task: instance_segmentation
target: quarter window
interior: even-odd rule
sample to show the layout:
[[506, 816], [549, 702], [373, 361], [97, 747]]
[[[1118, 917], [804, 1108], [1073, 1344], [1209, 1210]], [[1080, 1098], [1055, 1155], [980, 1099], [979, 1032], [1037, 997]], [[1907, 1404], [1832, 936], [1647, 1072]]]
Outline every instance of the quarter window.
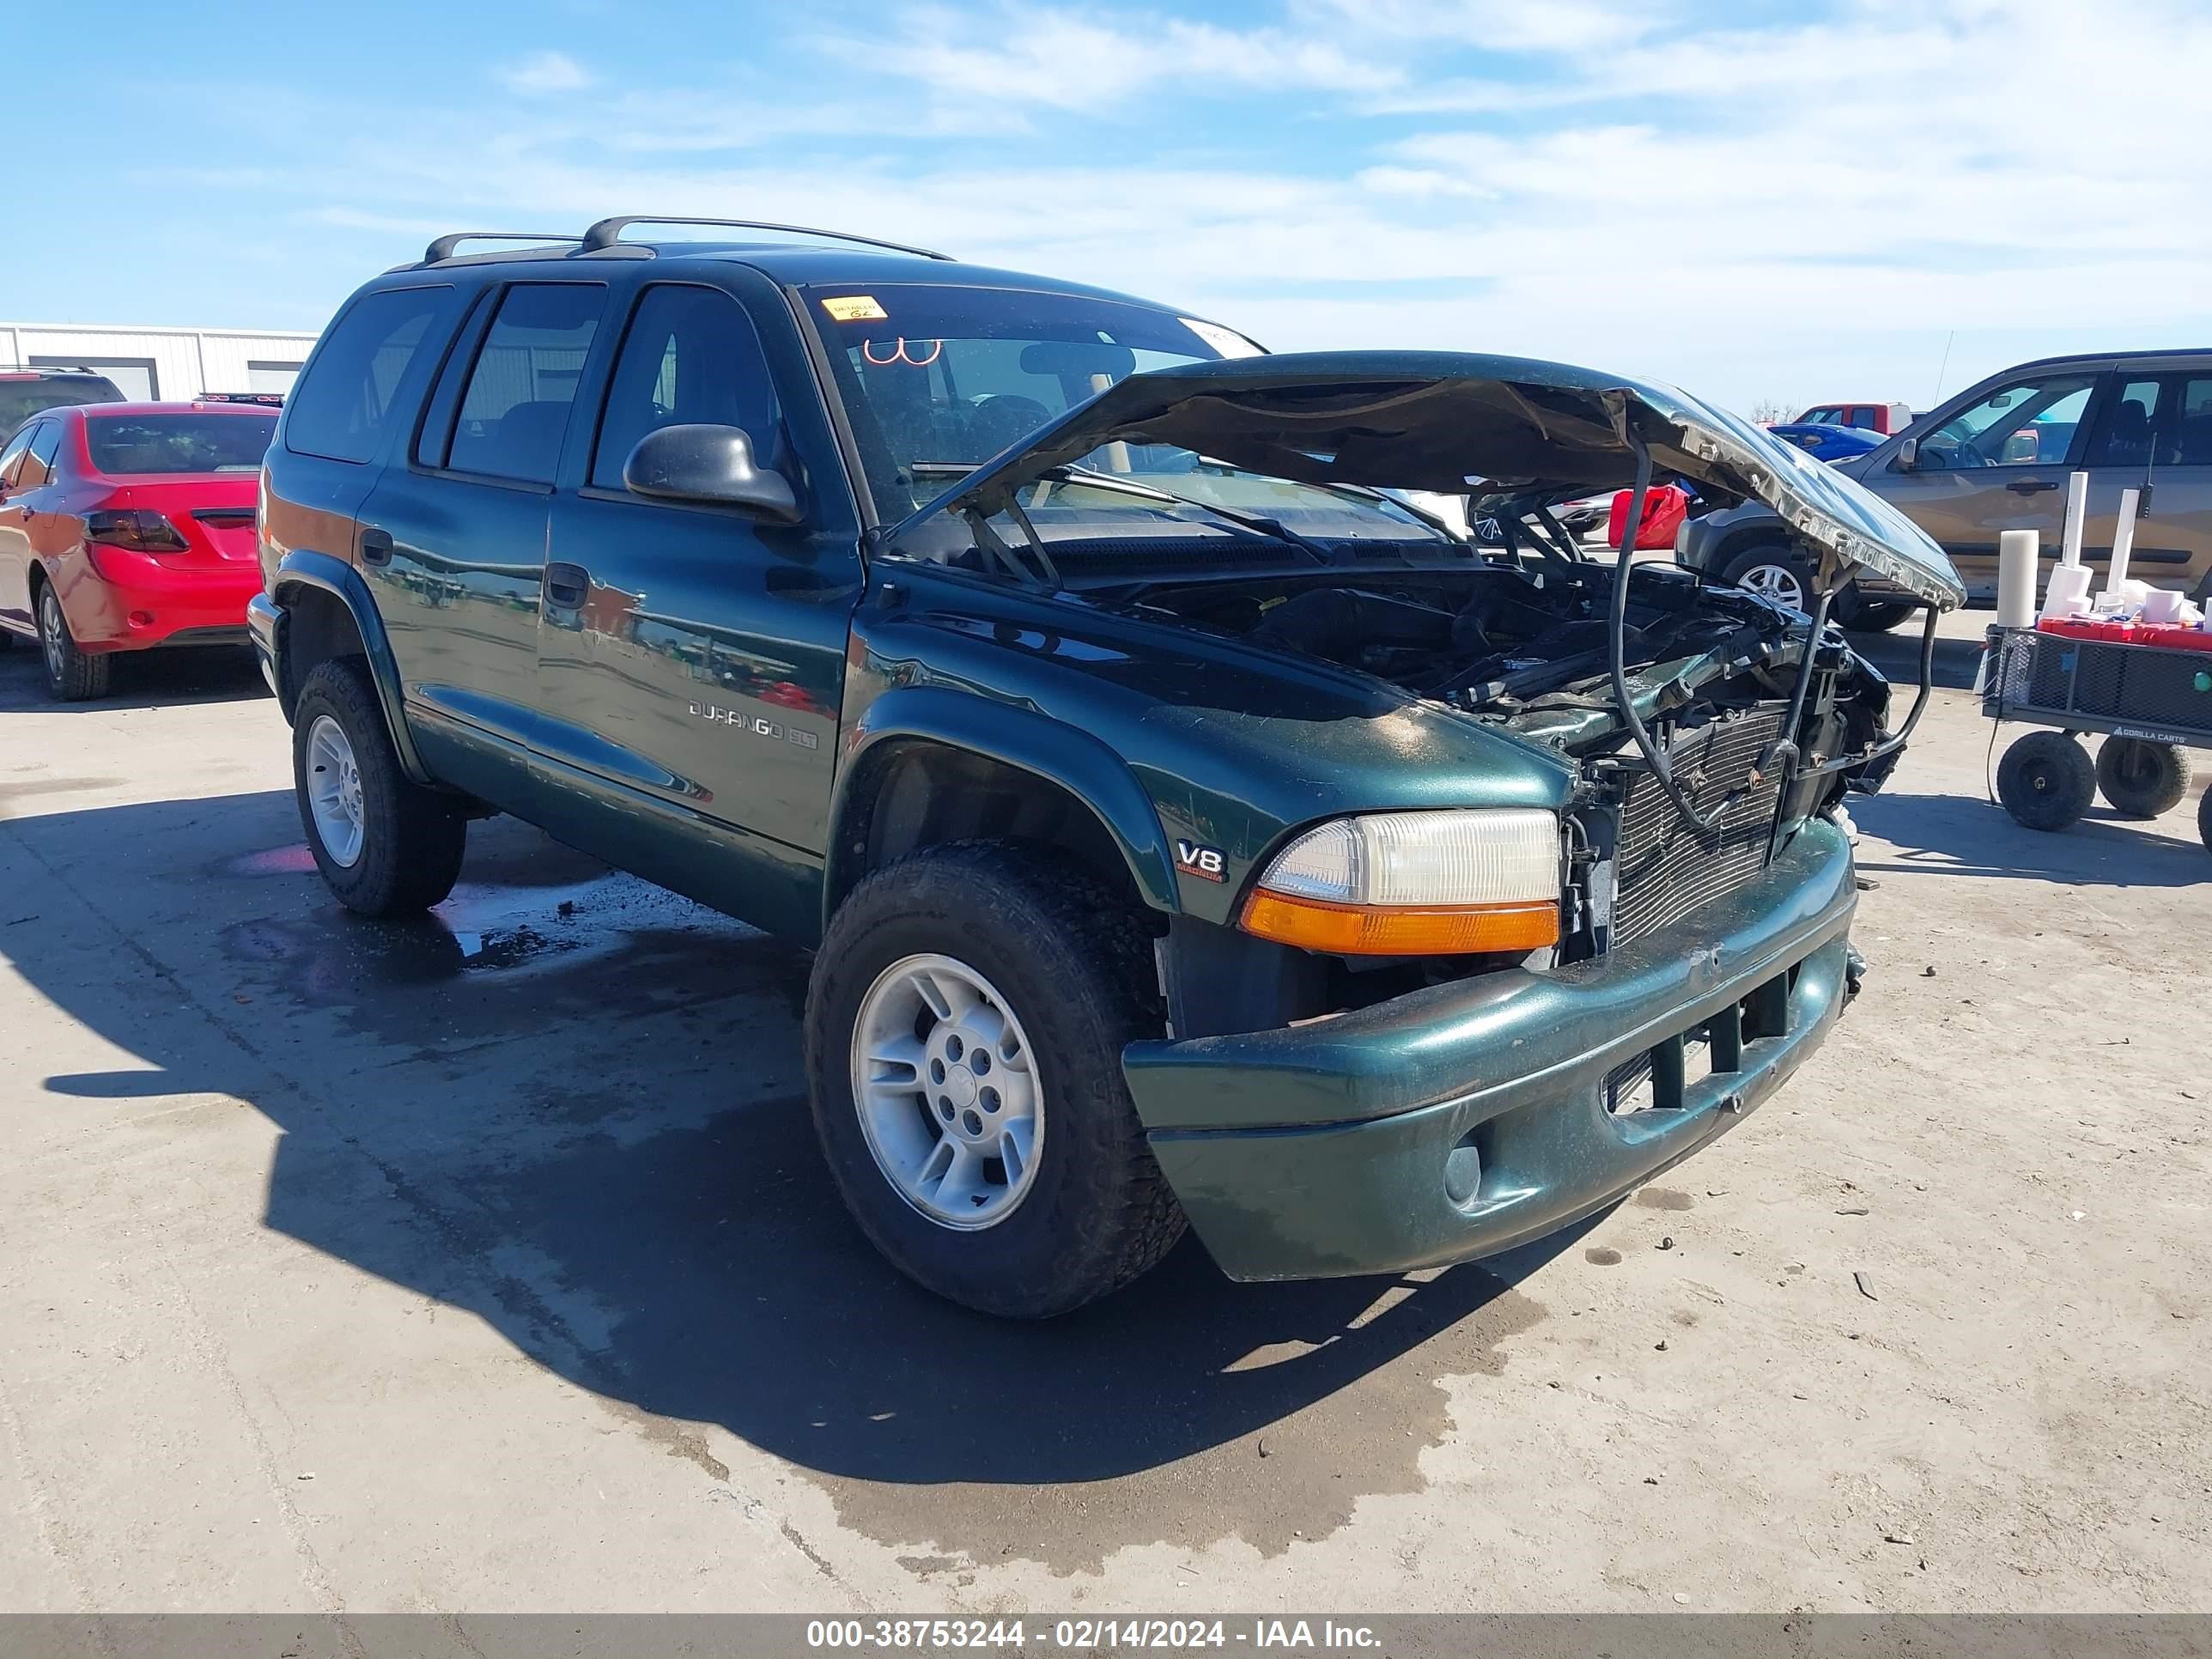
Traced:
[[381, 290], [362, 296], [337, 321], [291, 398], [283, 424], [285, 447], [293, 453], [354, 463], [371, 461], [379, 450], [397, 392], [407, 371], [452, 300], [453, 289], [442, 286]]
[[516, 284], [505, 295], [471, 374], [447, 455], [447, 465], [459, 471], [539, 484], [553, 483], [581, 373], [605, 304], [605, 288], [596, 283]]
[[620, 489], [626, 459], [641, 438], [665, 425], [697, 423], [733, 426], [744, 429], [761, 463], [772, 464], [780, 427], [777, 404], [763, 349], [750, 319], [737, 300], [719, 289], [665, 283], [647, 288], [633, 315], [613, 373], [591, 471], [592, 484]]

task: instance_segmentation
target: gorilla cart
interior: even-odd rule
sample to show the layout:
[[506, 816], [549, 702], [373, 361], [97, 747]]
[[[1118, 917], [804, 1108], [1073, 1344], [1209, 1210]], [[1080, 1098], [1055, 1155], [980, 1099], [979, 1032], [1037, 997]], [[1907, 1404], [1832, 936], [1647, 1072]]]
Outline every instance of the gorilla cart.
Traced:
[[[1989, 718], [2052, 728], [2027, 733], [2008, 748], [1998, 768], [1996, 787], [2002, 805], [2025, 827], [2048, 831], [2064, 830], [2080, 818], [2100, 791], [2116, 811], [2129, 817], [2154, 818], [2180, 803], [2190, 782], [2189, 749], [2212, 750], [2212, 635], [2181, 629], [2085, 623], [2065, 634], [1998, 626], [1989, 629], [1983, 678], [1983, 711]], [[2212, 851], [2212, 792], [2208, 792], [2197, 813], [2199, 834]], [[2094, 732], [2106, 738], [2094, 762], [2080, 738]]]

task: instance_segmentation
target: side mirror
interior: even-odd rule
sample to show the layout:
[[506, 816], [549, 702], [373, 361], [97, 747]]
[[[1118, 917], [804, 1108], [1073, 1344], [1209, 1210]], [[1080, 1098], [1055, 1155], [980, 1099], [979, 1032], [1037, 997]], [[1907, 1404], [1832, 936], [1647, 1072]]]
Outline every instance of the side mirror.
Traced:
[[1918, 470], [1917, 439], [1907, 438], [1901, 442], [1893, 463], [1893, 470], [1908, 472]]
[[657, 428], [641, 440], [629, 456], [623, 468], [623, 483], [632, 492], [649, 498], [736, 507], [771, 522], [793, 526], [804, 517], [792, 485], [779, 471], [757, 465], [748, 433], [735, 426], [706, 424], [678, 424]]

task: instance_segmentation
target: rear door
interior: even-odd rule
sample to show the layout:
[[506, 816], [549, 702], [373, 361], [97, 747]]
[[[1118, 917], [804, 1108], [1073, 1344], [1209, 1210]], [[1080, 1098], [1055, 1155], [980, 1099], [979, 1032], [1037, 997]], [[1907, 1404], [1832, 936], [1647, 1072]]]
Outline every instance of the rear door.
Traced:
[[0, 624], [27, 631], [33, 625], [27, 595], [28, 525], [31, 509], [17, 498], [15, 485], [28, 448], [44, 423], [34, 421], [27, 423], [0, 451]]
[[441, 778], [499, 804], [513, 804], [532, 794], [529, 753], [537, 740], [538, 613], [545, 565], [548, 510], [580, 386], [607, 300], [604, 282], [519, 281], [494, 290], [477, 303], [440, 373], [410, 453], [387, 467], [361, 511], [362, 563], [382, 615], [424, 760]]
[[[780, 294], [755, 272], [734, 267], [721, 283], [646, 282], [628, 309], [592, 442], [554, 495], [538, 659], [547, 825], [563, 838], [760, 925], [804, 933], [818, 925], [818, 893], [850, 613], [861, 589], [857, 516], [795, 326]], [[758, 457], [803, 488], [805, 521], [786, 528], [728, 507], [650, 500], [624, 488], [623, 461], [648, 431], [677, 422], [739, 426]]]
[[2212, 576], [2212, 366], [2166, 373], [2151, 366], [2124, 368], [2096, 428], [2087, 460], [2092, 480], [2091, 517], [2085, 537], [2092, 558], [2108, 559], [2120, 492], [2131, 488], [2142, 492], [2129, 574], [2153, 584], [2196, 592]]
[[[2087, 422], [2102, 377], [2094, 370], [2054, 368], [1978, 389], [1938, 415], [1916, 438], [1916, 465], [1911, 471], [1899, 469], [1894, 445], [1861, 476], [1863, 483], [1903, 511], [1950, 555], [1971, 591], [1992, 591], [1998, 535], [2011, 528], [2040, 532], [2046, 551], [2055, 552], [2062, 529], [2067, 480], [2072, 464], [2087, 447]], [[2107, 501], [2103, 509], [2109, 526], [2113, 506]]]

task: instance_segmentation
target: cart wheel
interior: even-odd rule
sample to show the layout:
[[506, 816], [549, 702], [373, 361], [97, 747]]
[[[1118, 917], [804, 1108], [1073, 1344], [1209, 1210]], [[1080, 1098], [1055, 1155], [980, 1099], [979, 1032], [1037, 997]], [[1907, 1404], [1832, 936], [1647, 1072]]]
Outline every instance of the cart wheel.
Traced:
[[2080, 819], [2092, 803], [2096, 782], [2095, 769], [2087, 751], [2073, 738], [2058, 732], [2039, 731], [2027, 734], [2008, 749], [1998, 767], [1997, 790], [2003, 806], [2023, 826], [2042, 831], [2063, 830]]
[[2191, 776], [2188, 757], [2179, 745], [2124, 738], [2110, 738], [2103, 744], [2096, 762], [2097, 785], [2107, 802], [2124, 817], [2148, 819], [2156, 817], [2179, 803], [2185, 793]]

